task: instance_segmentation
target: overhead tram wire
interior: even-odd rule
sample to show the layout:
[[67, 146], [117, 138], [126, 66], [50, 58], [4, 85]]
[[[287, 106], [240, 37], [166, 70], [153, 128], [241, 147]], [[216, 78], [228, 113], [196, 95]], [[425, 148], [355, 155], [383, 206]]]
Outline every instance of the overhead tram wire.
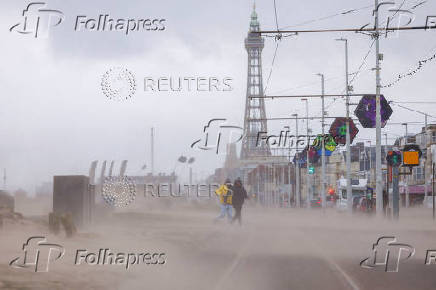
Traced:
[[423, 102], [418, 101], [414, 102], [415, 101], [396, 101], [393, 103], [400, 104], [436, 104], [436, 102], [432, 101], [421, 101]]
[[[353, 32], [357, 33], [362, 32], [374, 32], [377, 30], [374, 28], [368, 28], [363, 27], [359, 28], [349, 28], [327, 29], [321, 29], [299, 30], [267, 30], [255, 32], [252, 33], [262, 34], [266, 35], [266, 34], [289, 33], [293, 33], [297, 34], [302, 33], [314, 33], [337, 32]], [[388, 27], [382, 28], [377, 29], [380, 31], [398, 31], [419, 30], [436, 29], [436, 24], [432, 26], [415, 26], [393, 27]]]
[[361, 10], [368, 9], [373, 7], [373, 5], [368, 6], [362, 7], [360, 8], [352, 9], [326, 16], [309, 20], [296, 24], [280, 28], [281, 30], [289, 28], [303, 26], [307, 24], [315, 23], [316, 22], [325, 20], [333, 18], [339, 16], [350, 14]]
[[397, 78], [393, 81], [386, 85], [383, 85], [382, 88], [388, 88], [393, 86], [399, 82], [403, 79], [407, 77], [410, 77], [414, 75], [420, 71], [427, 62], [430, 62], [436, 59], [436, 51], [432, 56], [418, 61], [418, 65], [413, 69], [408, 69], [410, 70], [406, 73], [399, 74]]
[[360, 73], [363, 67], [366, 63], [366, 61], [371, 52], [375, 42], [375, 38], [371, 43], [371, 44], [368, 51], [364, 57], [361, 64], [358, 69], [356, 73], [354, 74], [352, 79], [350, 81], [350, 85], [353, 84], [353, 83]]
[[[293, 91], [297, 89], [310, 87], [314, 87], [315, 85], [319, 85], [319, 81], [315, 81], [311, 82], [297, 86], [291, 87], [292, 88], [283, 89], [279, 91], [273, 93], [274, 95], [283, 93], [284, 92]], [[342, 76], [333, 76], [335, 77], [330, 77], [325, 79], [325, 81], [332, 80], [336, 80], [342, 78]]]
[[[265, 94], [267, 90], [270, 83], [271, 78], [275, 62], [279, 45], [279, 41], [280, 41], [282, 36], [283, 35], [279, 34], [275, 36], [274, 36], [276, 43], [276, 44], [272, 61], [270, 70], [268, 76], [266, 84], [264, 89], [263, 94]], [[276, 27], [277, 31], [279, 31], [278, 18], [277, 11], [276, 0], [273, 0], [274, 8], [275, 19]]]
[[425, 115], [428, 117], [436, 119], [436, 116], [420, 111], [414, 109], [401, 105], [397, 104], [397, 102], [391, 101], [390, 103], [395, 105], [406, 110], [420, 114]]

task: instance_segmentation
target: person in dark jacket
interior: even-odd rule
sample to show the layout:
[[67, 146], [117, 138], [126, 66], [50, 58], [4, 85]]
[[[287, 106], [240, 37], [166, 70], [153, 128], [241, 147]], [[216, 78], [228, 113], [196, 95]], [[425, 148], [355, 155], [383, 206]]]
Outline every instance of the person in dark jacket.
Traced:
[[235, 180], [233, 187], [233, 196], [232, 203], [235, 210], [235, 214], [232, 220], [232, 224], [235, 220], [239, 220], [238, 221], [241, 226], [241, 212], [244, 201], [244, 200], [248, 198], [247, 192], [246, 191], [242, 184], [242, 182], [239, 178]]

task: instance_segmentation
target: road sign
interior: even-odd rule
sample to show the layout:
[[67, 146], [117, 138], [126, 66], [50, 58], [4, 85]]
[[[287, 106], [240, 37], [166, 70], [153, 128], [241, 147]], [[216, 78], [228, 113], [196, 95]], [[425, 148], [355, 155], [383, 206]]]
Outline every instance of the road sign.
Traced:
[[[364, 95], [357, 106], [354, 114], [358, 117], [359, 121], [364, 128], [376, 128], [376, 95]], [[380, 107], [381, 119], [381, 127], [384, 128], [386, 124], [393, 112], [391, 107], [383, 95], [380, 95], [380, 101], [381, 109]]]
[[[332, 152], [336, 150], [337, 145], [332, 135], [330, 134], [325, 134], [324, 136], [324, 140], [325, 156], [331, 156]], [[320, 157], [322, 154], [322, 141], [323, 135], [319, 133], [313, 142], [312, 146], [314, 147]]]
[[[335, 119], [330, 128], [329, 133], [333, 136], [336, 143], [341, 145], [345, 145], [346, 143], [346, 128], [347, 118], [343, 117], [339, 117]], [[359, 131], [351, 118], [349, 118], [350, 136], [350, 144], [354, 142], [353, 141], [355, 137]]]
[[422, 155], [422, 151], [421, 151], [419, 146], [415, 144], [409, 144], [404, 146], [403, 151], [403, 166], [411, 167], [418, 166], [419, 166], [420, 162], [420, 158]]

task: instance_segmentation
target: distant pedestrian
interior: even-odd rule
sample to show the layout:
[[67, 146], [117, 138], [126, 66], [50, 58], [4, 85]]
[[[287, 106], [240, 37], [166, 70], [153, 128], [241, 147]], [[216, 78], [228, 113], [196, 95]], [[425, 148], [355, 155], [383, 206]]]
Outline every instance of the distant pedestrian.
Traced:
[[232, 220], [232, 207], [233, 187], [231, 183], [230, 179], [226, 179], [225, 184], [221, 185], [215, 192], [220, 199], [220, 215], [214, 219], [216, 221], [223, 218], [227, 215], [229, 222]]
[[239, 178], [235, 180], [233, 188], [233, 199], [232, 203], [235, 210], [235, 214], [232, 220], [232, 224], [235, 220], [238, 220], [240, 226], [241, 224], [241, 215], [242, 207], [244, 202], [248, 197], [247, 193], [245, 189], [242, 184], [242, 182]]

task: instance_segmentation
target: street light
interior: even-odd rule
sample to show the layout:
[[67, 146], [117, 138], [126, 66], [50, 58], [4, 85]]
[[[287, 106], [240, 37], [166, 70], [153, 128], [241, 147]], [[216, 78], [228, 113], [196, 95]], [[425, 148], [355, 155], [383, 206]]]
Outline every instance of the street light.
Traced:
[[[300, 194], [300, 182], [299, 169], [300, 169], [298, 157], [298, 141], [297, 139], [296, 145], [296, 149], [295, 166], [296, 176], [296, 180], [295, 185], [296, 183], [295, 189], [296, 187], [295, 194], [296, 202], [296, 206], [298, 209], [301, 205]], [[295, 117], [296, 125], [296, 135], [298, 139], [298, 114], [293, 114], [290, 116]]]
[[322, 150], [322, 171], [321, 190], [322, 204], [322, 208], [325, 209], [326, 205], [326, 188], [325, 183], [326, 179], [325, 156], [325, 139], [324, 132], [325, 120], [324, 122], [325, 116], [325, 106], [324, 102], [325, 88], [325, 81], [324, 74], [318, 73], [317, 75], [321, 77], [322, 95], [321, 100], [322, 98]]
[[307, 143], [306, 162], [306, 168], [307, 166], [306, 175], [306, 192], [307, 208], [310, 208], [310, 192], [309, 185], [310, 181], [309, 170], [309, 148], [310, 144], [309, 129], [308, 107], [308, 99], [306, 98], [300, 99], [305, 102], [306, 108], [306, 129]]
[[[182, 155], [178, 158], [178, 162], [182, 163], [186, 163], [190, 165], [191, 164], [195, 162], [195, 158], [193, 157], [191, 157], [189, 158], [183, 155]], [[192, 168], [193, 167], [189, 166], [189, 184], [192, 185]]]
[[349, 77], [348, 70], [348, 40], [343, 38], [339, 38], [341, 39], [336, 39], [336, 41], [345, 41], [345, 81], [346, 103], [346, 164], [347, 196], [347, 206], [350, 213], [352, 213], [352, 197], [351, 174], [351, 150], [350, 145], [351, 141], [350, 136], [350, 126], [349, 121], [350, 115], [349, 108], [350, 102], [349, 93], [350, 89], [348, 77]]

